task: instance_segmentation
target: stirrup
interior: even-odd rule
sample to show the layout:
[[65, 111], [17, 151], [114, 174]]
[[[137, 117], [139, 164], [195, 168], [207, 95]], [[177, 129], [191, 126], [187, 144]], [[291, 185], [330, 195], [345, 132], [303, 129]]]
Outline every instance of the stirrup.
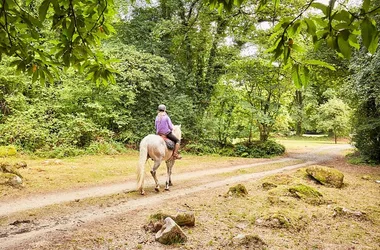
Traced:
[[179, 159], [183, 159], [181, 158], [183, 157], [178, 154], [173, 154], [171, 158], [174, 160]]

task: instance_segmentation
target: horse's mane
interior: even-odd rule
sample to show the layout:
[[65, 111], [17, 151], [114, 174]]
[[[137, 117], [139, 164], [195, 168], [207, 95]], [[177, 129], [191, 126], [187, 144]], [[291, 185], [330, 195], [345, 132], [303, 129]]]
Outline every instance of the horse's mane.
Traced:
[[174, 124], [172, 133], [180, 140], [182, 139], [181, 125], [175, 125]]

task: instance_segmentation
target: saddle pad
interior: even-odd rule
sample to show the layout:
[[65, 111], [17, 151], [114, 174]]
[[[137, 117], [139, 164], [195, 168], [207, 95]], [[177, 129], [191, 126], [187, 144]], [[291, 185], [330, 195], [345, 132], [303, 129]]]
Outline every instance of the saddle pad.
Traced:
[[165, 140], [167, 147], [169, 150], [173, 150], [175, 146], [175, 143], [169, 139], [165, 139]]

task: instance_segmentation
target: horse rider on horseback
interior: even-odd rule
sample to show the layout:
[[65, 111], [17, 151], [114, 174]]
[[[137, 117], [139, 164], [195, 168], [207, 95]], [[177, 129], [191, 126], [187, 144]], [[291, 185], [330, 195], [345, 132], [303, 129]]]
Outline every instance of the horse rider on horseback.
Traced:
[[155, 122], [156, 134], [167, 138], [171, 140], [175, 143], [175, 146], [173, 152], [173, 159], [179, 159], [183, 158], [179, 155], [179, 146], [180, 148], [179, 140], [176, 136], [172, 134], [173, 126], [171, 120], [166, 111], [166, 106], [162, 104], [161, 103], [158, 107], [158, 113], [156, 117]]

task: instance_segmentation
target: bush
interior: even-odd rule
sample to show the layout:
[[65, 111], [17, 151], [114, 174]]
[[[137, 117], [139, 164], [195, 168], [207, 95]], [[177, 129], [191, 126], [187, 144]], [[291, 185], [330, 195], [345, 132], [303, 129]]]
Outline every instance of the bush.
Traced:
[[17, 150], [15, 146], [0, 146], [0, 157], [15, 156], [17, 154]]
[[275, 156], [283, 154], [285, 151], [285, 147], [277, 142], [269, 140], [265, 142], [243, 143], [239, 143], [235, 145], [231, 145], [221, 146], [218, 144], [210, 145], [203, 142], [193, 143], [188, 144], [184, 147], [184, 151], [199, 155], [208, 154], [217, 154], [225, 156], [245, 157], [252, 158], [259, 158]]
[[115, 142], [92, 142], [86, 149], [86, 153], [91, 154], [97, 154], [110, 155], [126, 152], [126, 148], [123, 144]]
[[285, 147], [282, 145], [274, 141], [269, 140], [264, 142], [244, 143], [240, 143], [236, 145], [235, 144], [234, 156], [246, 157], [255, 158], [272, 157], [270, 156], [282, 155], [285, 151]]

